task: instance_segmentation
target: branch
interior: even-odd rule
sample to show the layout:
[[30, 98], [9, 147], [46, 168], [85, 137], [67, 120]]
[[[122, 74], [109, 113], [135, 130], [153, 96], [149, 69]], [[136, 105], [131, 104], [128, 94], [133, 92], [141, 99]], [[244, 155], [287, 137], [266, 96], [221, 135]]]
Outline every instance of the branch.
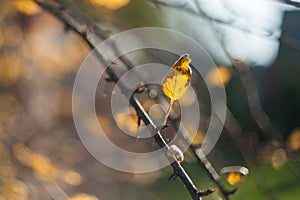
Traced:
[[[184, 139], [188, 144], [192, 144], [190, 146], [190, 148], [200, 163], [204, 168], [208, 174], [210, 178], [215, 184], [218, 188], [221, 193], [226, 200], [229, 200], [229, 196], [235, 193], [237, 189], [231, 190], [227, 190], [221, 183], [219, 175], [211, 163], [202, 151], [200, 145], [194, 145], [190, 138], [186, 136], [188, 135], [186, 129], [182, 128], [178, 130], [178, 134], [183, 137], [183, 141]], [[156, 56], [149, 51], [146, 52], [157, 59], [161, 59], [160, 58]], [[176, 127], [176, 123], [172, 120], [170, 121], [174, 127]], [[156, 99], [159, 103], [161, 97], [157, 96]], [[170, 113], [170, 116], [172, 116], [172, 113]], [[162, 60], [159, 61], [163, 62]]]
[[[93, 40], [94, 36], [93, 33], [85, 24], [81, 24], [65, 11], [64, 7], [56, 2], [51, 1], [51, 3], [40, 0], [34, 0], [37, 4], [50, 13], [56, 17], [69, 28], [75, 32], [88, 44], [91, 49], [95, 49], [97, 43]], [[151, 132], [155, 133], [154, 138], [158, 145], [162, 148], [166, 147], [165, 155], [170, 148], [162, 136], [160, 131], [158, 131], [156, 126], [145, 111], [142, 106], [138, 99], [133, 96], [129, 97], [127, 96], [131, 105], [135, 108], [139, 117], [149, 128]], [[180, 179], [187, 189], [189, 193], [193, 200], [199, 200], [202, 196], [212, 193], [208, 190], [203, 192], [199, 192], [193, 183], [188, 175], [180, 164], [175, 158], [166, 157], [172, 162], [171, 165], [173, 168], [174, 172]], [[122, 81], [112, 68], [107, 64], [101, 53], [97, 51], [97, 56], [100, 61], [106, 66], [107, 66], [106, 71], [110, 77], [111, 80], [115, 82], [119, 82], [119, 86], [125, 95], [128, 94], [129, 89]]]

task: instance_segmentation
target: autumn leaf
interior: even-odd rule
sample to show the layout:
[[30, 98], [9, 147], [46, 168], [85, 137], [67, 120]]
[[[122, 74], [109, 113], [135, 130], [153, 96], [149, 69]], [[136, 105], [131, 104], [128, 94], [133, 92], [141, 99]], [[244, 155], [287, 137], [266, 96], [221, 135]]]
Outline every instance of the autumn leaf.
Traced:
[[183, 96], [189, 87], [190, 86], [192, 71], [189, 65], [191, 61], [188, 54], [184, 54], [176, 61], [170, 70], [165, 76], [162, 83], [162, 89], [165, 95], [169, 97], [170, 98], [170, 102], [166, 115], [165, 114], [164, 125], [165, 125], [170, 112], [172, 107], [175, 100], [177, 100]]

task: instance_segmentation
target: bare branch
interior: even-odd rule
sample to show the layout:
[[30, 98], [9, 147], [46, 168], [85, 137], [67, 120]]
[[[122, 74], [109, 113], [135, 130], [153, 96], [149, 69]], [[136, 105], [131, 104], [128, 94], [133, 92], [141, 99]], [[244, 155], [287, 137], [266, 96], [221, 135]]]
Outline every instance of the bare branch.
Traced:
[[[35, 0], [36, 3], [59, 19], [62, 22], [69, 28], [76, 32], [89, 46], [92, 50], [96, 47], [96, 43], [94, 39], [93, 31], [92, 31], [84, 24], [78, 22], [70, 15], [64, 10], [62, 6], [52, 1], [51, 3], [40, 0]], [[139, 117], [149, 128], [151, 132], [155, 133], [154, 138], [160, 147], [165, 149], [165, 155], [168, 149], [170, 148], [153, 122], [143, 108], [141, 104], [137, 98], [133, 95], [132, 97], [127, 96], [131, 105], [135, 108]], [[180, 164], [175, 158], [171, 158], [167, 156], [167, 157], [171, 162], [174, 172], [180, 179], [183, 183], [187, 189], [193, 200], [197, 200], [201, 199], [201, 195], [208, 193], [206, 192], [199, 192], [188, 175]], [[115, 82], [119, 81], [119, 88], [123, 91], [125, 95], [128, 94], [129, 89], [119, 78], [119, 77], [110, 66], [108, 66], [101, 53], [97, 51], [97, 56], [100, 61], [106, 66], [107, 66], [106, 70], [111, 80]]]

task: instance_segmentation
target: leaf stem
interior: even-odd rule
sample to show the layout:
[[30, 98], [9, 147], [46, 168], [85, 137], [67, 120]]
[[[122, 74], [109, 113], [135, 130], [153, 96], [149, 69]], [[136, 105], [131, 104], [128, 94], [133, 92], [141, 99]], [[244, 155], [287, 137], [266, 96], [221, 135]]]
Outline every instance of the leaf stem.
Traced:
[[165, 126], [167, 122], [167, 120], [169, 116], [174, 103], [174, 99], [172, 98], [170, 98], [170, 101], [169, 106], [164, 119], [163, 126]]

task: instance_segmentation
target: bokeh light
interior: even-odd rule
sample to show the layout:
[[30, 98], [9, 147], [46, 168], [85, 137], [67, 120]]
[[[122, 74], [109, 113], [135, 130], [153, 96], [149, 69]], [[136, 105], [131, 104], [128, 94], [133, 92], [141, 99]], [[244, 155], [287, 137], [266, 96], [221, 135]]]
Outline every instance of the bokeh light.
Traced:
[[122, 7], [127, 5], [130, 1], [131, 0], [90, 0], [91, 3], [97, 5], [102, 6], [108, 9], [112, 10], [116, 10]]

